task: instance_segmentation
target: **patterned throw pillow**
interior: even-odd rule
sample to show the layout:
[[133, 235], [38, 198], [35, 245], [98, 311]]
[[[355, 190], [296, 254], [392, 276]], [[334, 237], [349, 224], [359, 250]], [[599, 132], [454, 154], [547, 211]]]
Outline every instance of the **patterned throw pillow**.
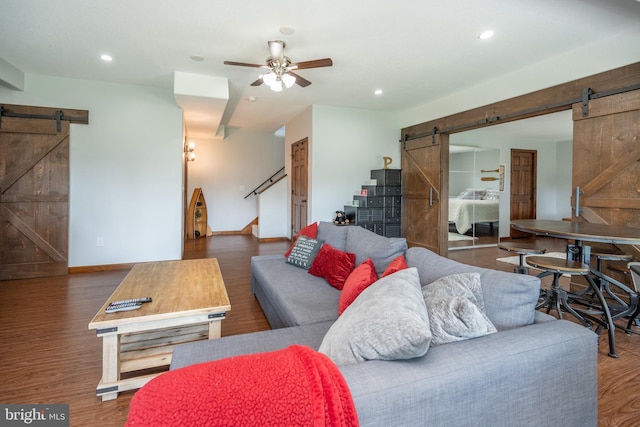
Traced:
[[484, 200], [499, 200], [499, 190], [487, 190], [486, 193]]
[[320, 250], [323, 245], [323, 241], [318, 239], [314, 239], [301, 235], [296, 241], [287, 258], [286, 262], [307, 270], [309, 269]]
[[478, 189], [468, 188], [461, 192], [458, 197], [459, 199], [476, 200], [480, 200], [484, 198], [486, 194], [486, 189]]
[[284, 256], [288, 258], [291, 252], [294, 247], [297, 240], [300, 236], [304, 236], [316, 239], [318, 232], [318, 225], [316, 221], [312, 224], [308, 225], [304, 227], [298, 232], [293, 241], [289, 249]]

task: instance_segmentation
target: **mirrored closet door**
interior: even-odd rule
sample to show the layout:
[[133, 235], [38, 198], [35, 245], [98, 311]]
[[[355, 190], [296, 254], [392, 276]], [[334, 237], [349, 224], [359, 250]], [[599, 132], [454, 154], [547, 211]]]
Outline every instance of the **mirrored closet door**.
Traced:
[[481, 246], [498, 244], [499, 229], [500, 177], [500, 150], [459, 145], [450, 145], [449, 202], [449, 250]]

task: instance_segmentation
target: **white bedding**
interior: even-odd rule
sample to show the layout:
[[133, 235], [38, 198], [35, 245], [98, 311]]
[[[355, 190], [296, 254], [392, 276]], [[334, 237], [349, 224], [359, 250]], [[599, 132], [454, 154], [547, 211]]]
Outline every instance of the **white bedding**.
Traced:
[[458, 234], [464, 234], [471, 228], [474, 223], [483, 222], [494, 222], [499, 221], [499, 200], [474, 200], [454, 198], [449, 198], [449, 222], [455, 223]]

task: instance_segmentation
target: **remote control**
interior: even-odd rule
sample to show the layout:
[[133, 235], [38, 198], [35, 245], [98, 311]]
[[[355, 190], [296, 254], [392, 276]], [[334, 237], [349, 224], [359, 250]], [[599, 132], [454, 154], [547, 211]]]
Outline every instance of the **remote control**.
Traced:
[[142, 307], [142, 303], [138, 302], [123, 302], [121, 303], [110, 303], [106, 309], [106, 313], [113, 313], [122, 311], [126, 311], [138, 309]]
[[141, 298], [131, 299], [111, 302], [110, 305], [113, 304], [133, 303], [145, 303], [152, 302], [152, 298], [150, 297], [145, 297]]

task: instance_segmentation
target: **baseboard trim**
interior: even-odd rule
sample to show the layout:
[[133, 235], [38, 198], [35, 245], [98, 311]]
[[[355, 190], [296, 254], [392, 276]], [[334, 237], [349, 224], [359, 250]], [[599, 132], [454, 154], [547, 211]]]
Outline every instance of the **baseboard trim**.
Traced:
[[271, 238], [258, 238], [258, 242], [263, 243], [268, 242], [283, 241], [287, 241], [291, 240], [286, 237], [273, 237]]
[[85, 273], [103, 272], [110, 271], [115, 271], [120, 270], [131, 269], [136, 263], [130, 263], [128, 264], [121, 264], [99, 265], [91, 266], [69, 267], [68, 270], [68, 274]]

